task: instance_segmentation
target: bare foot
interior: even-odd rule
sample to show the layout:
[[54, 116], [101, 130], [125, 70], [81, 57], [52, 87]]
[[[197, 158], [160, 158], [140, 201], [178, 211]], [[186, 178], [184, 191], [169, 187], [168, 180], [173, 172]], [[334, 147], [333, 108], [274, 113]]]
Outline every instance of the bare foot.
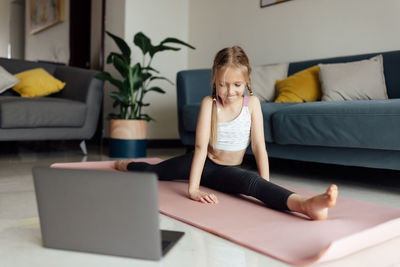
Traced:
[[121, 171], [127, 171], [127, 165], [131, 162], [133, 161], [131, 160], [119, 160], [114, 162], [114, 168]]
[[305, 200], [303, 207], [303, 213], [309, 217], [314, 220], [324, 220], [328, 218], [328, 208], [335, 206], [338, 194], [338, 187], [333, 184], [327, 189], [326, 193], [315, 196]]

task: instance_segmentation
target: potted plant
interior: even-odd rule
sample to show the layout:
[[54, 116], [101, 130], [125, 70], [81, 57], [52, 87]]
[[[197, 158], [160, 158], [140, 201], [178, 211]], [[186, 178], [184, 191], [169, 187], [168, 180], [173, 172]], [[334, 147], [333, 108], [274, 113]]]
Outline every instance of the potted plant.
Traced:
[[166, 38], [157, 45], [152, 45], [151, 40], [141, 32], [134, 35], [133, 43], [140, 48], [142, 55], [142, 61], [135, 63], [131, 61], [131, 50], [127, 43], [121, 38], [111, 33], [106, 31], [107, 35], [111, 37], [118, 47], [121, 53], [111, 52], [107, 57], [107, 64], [112, 64], [122, 77], [120, 78], [113, 77], [109, 72], [99, 73], [96, 77], [102, 80], [109, 81], [117, 90], [110, 93], [109, 96], [114, 100], [113, 104], [113, 108], [119, 108], [119, 113], [110, 113], [107, 118], [110, 120], [110, 157], [146, 157], [146, 144], [147, 122], [154, 119], [144, 112], [142, 108], [150, 105], [150, 103], [145, 103], [144, 97], [148, 92], [166, 93], [163, 89], [157, 86], [151, 86], [152, 82], [156, 80], [164, 80], [173, 84], [170, 80], [164, 77], [160, 76], [158, 71], [151, 66], [152, 60], [157, 53], [164, 51], [177, 51], [181, 48], [171, 46], [168, 44], [182, 45], [194, 49], [194, 47], [176, 38]]

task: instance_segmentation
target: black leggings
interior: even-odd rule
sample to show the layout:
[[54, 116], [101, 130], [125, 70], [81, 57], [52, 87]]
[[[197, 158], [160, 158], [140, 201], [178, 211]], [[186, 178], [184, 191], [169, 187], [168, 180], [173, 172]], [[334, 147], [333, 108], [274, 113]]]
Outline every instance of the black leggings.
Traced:
[[[240, 168], [240, 166], [225, 166], [216, 164], [207, 157], [205, 163], [202, 174], [200, 185], [230, 194], [242, 194], [254, 197], [262, 201], [270, 208], [278, 210], [289, 210], [287, 206], [287, 199], [293, 192], [272, 183], [259, 176], [256, 172]], [[126, 168], [130, 171], [142, 171], [153, 172], [157, 174], [159, 179], [164, 181], [179, 180], [189, 180], [191, 165], [193, 157], [193, 151], [184, 155], [169, 159], [154, 165], [142, 162], [130, 162]]]

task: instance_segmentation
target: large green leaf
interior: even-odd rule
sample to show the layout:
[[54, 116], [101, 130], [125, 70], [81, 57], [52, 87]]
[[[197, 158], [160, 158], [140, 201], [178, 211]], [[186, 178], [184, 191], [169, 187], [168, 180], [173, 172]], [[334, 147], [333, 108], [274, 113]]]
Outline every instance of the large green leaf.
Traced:
[[123, 119], [121, 116], [121, 114], [109, 113], [111, 114], [108, 114], [107, 118], [108, 120], [117, 119]]
[[150, 81], [156, 80], [157, 79], [164, 80], [168, 81], [172, 86], [174, 83], [172, 81], [165, 77], [158, 76], [154, 76], [150, 78]]
[[121, 52], [122, 52], [122, 56], [123, 56], [126, 62], [126, 63], [131, 64], [131, 49], [127, 43], [126, 44], [125, 40], [115, 35], [108, 31], [105, 32], [113, 39], [115, 43], [118, 47]]
[[142, 70], [146, 70], [149, 71], [149, 70], [157, 73], [161, 73], [159, 71], [149, 66], [145, 67], [143, 67]]
[[122, 53], [123, 56], [125, 60], [128, 64], [130, 64], [131, 50], [127, 43], [121, 38], [107, 31], [106, 30], [107, 35], [109, 35], [114, 41]]
[[159, 87], [152, 87], [148, 89], [145, 91], [147, 92], [153, 91], [164, 94], [167, 93], [162, 89]]
[[141, 114], [139, 118], [140, 119], [148, 121], [155, 120], [147, 114]]
[[114, 52], [110, 52], [110, 53], [107, 57], [107, 64], [109, 64], [113, 63], [115, 57], [117, 57], [124, 61], [125, 63], [126, 61], [126, 60], [122, 54]]
[[98, 73], [95, 77], [102, 80], [108, 81], [119, 89], [122, 90], [123, 86], [123, 83], [120, 81], [111, 76], [111, 74], [107, 72], [101, 72], [103, 73]]
[[114, 66], [118, 71], [121, 75], [122, 77], [126, 77], [127, 73], [128, 74], [130, 67], [130, 65], [128, 64], [119, 57], [117, 57], [117, 56], [113, 58], [113, 64]]
[[167, 50], [179, 51], [181, 48], [172, 47], [163, 45], [157, 45], [159, 46], [152, 47], [150, 51], [149, 50], [150, 57], [153, 57], [156, 53]]
[[171, 43], [180, 44], [188, 47], [192, 49], [196, 49], [196, 48], [187, 43], [180, 40], [176, 38], [167, 38], [165, 39], [159, 44], [162, 45], [166, 43]]
[[108, 94], [110, 95], [109, 96], [117, 101], [118, 101], [122, 104], [129, 105], [129, 99], [127, 98], [123, 95], [118, 92], [112, 92]]
[[141, 88], [143, 84], [142, 72], [142, 69], [140, 63], [137, 63], [132, 69], [132, 84], [135, 91]]
[[[148, 79], [152, 77], [152, 74], [147, 72], [145, 72], [141, 74], [142, 76], [142, 81], [144, 82], [148, 80]], [[151, 79], [150, 80], [151, 82]]]
[[134, 39], [133, 41], [135, 45], [139, 47], [142, 51], [143, 55], [146, 55], [150, 50], [152, 46], [150, 38], [149, 38], [144, 34], [142, 32], [138, 32], [140, 33], [135, 34]]

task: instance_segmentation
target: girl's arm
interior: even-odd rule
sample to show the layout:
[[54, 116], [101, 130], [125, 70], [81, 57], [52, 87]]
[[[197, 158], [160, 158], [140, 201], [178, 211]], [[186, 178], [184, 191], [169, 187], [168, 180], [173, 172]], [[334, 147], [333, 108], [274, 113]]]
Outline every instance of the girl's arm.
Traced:
[[203, 171], [204, 165], [207, 155], [208, 145], [210, 137], [212, 104], [213, 104], [211, 97], [207, 95], [203, 100], [200, 107], [200, 112], [199, 112], [196, 130], [196, 134], [195, 149], [191, 167], [189, 183], [188, 192], [190, 198], [194, 200], [200, 201], [204, 203], [217, 203], [217, 199], [213, 194], [209, 194], [205, 192], [200, 191], [199, 189], [201, 177]]
[[249, 106], [251, 113], [252, 122], [251, 131], [251, 147], [256, 160], [258, 171], [261, 177], [269, 181], [270, 177], [269, 176], [269, 166], [268, 157], [265, 144], [264, 134], [263, 117], [260, 102], [258, 98], [252, 95], [249, 99]]

